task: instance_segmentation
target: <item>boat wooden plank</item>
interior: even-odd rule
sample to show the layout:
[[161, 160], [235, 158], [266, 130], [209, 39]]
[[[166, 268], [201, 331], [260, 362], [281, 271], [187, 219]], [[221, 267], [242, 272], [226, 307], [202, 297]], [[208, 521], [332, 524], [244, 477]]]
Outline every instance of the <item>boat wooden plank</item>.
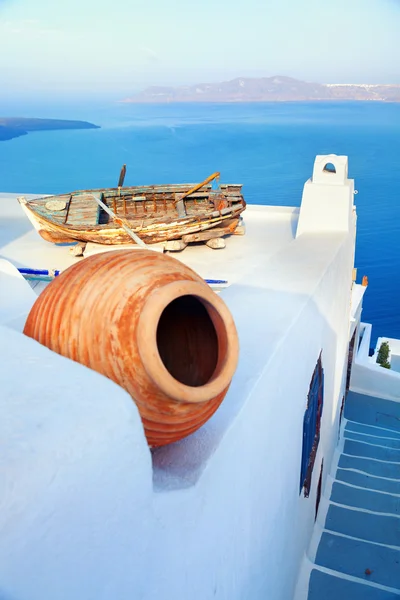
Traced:
[[196, 233], [184, 235], [181, 240], [186, 244], [196, 242], [207, 241], [213, 238], [218, 238], [225, 234], [223, 232], [221, 235], [221, 229], [211, 229]]
[[[152, 193], [162, 194], [166, 193], [173, 194], [178, 191], [178, 192], [182, 193], [191, 189], [195, 184], [186, 183], [188, 184], [171, 184], [169, 185], [165, 184], [146, 186], [132, 186], [120, 188], [117, 187], [113, 188], [102, 188], [77, 190], [68, 193], [74, 195], [97, 194], [103, 193], [105, 198], [117, 196], [129, 195], [154, 194]], [[215, 192], [210, 185], [204, 185], [200, 190], [204, 192], [206, 191]]]
[[[145, 205], [138, 205], [140, 204], [134, 206], [127, 204], [126, 211], [126, 218], [129, 220], [133, 219], [140, 220], [144, 218], [146, 219], [146, 222], [151, 221], [151, 219], [156, 219], [157, 221], [164, 220], [168, 218], [177, 218], [177, 212], [174, 206], [169, 207], [166, 211], [162, 205], [157, 205], [156, 209], [155, 211], [153, 203], [148, 203]], [[117, 210], [118, 214], [122, 214], [118, 205], [117, 203]]]
[[224, 191], [223, 195], [226, 197], [231, 198], [237, 198], [241, 197], [241, 194], [240, 190], [226, 190], [228, 191]]
[[[124, 188], [120, 189], [116, 188], [109, 188], [105, 190], [97, 189], [99, 190], [80, 190], [76, 193], [82, 194], [92, 192], [97, 194], [103, 191], [104, 197], [108, 199], [110, 197], [137, 194], [167, 194], [173, 194], [177, 192], [182, 193], [189, 191], [195, 184], [178, 184], [168, 186], [164, 185], [158, 186], [143, 186]], [[203, 186], [201, 191], [211, 191], [211, 186]]]
[[[65, 221], [65, 216], [68, 210], [69, 206], [70, 199], [70, 195], [59, 195], [61, 196], [47, 197], [45, 200], [45, 202], [31, 201], [31, 206], [35, 208], [40, 214], [56, 223], [63, 224]], [[56, 210], [58, 211], [49, 210], [46, 205], [50, 202], [55, 200], [61, 202], [65, 202], [65, 206], [63, 210]]]
[[92, 226], [98, 224], [99, 218], [99, 207], [91, 194], [74, 196], [71, 200], [67, 222], [67, 224]]
[[197, 198], [211, 198], [209, 197], [216, 194], [216, 191], [206, 191], [204, 192], [195, 192], [185, 198], [185, 200], [186, 202]]
[[[121, 190], [121, 194], [108, 192], [104, 193], [104, 199], [108, 201], [116, 202], [125, 200], [127, 203], [132, 202], [155, 202], [172, 202], [176, 201], [176, 195], [182, 194], [182, 190], [168, 191], [152, 190], [148, 190], [139, 194], [130, 192], [130, 193]], [[236, 198], [240, 198], [241, 196], [240, 192], [233, 191], [233, 192], [228, 191], [223, 193], [219, 192], [216, 190], [210, 190], [205, 192], [196, 192], [185, 198], [185, 203], [190, 202], [207, 201], [211, 202], [215, 199], [231, 197]]]

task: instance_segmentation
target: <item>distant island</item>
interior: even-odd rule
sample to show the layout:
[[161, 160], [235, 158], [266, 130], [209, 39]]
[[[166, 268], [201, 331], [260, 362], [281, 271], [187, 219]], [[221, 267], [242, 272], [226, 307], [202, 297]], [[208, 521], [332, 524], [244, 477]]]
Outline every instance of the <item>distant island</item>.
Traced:
[[24, 118], [12, 118], [0, 117], [0, 141], [5, 141], [28, 134], [28, 132], [39, 131], [82, 129], [91, 129], [98, 128], [100, 127], [89, 122], [70, 120], [48, 119]]
[[192, 102], [263, 102], [328, 101], [350, 100], [363, 101], [400, 102], [400, 85], [352, 84], [330, 84], [310, 83], [288, 77], [276, 76], [274, 77], [252, 78], [237, 78], [226, 82], [174, 87], [150, 87], [131, 97], [120, 101], [124, 103], [169, 103]]

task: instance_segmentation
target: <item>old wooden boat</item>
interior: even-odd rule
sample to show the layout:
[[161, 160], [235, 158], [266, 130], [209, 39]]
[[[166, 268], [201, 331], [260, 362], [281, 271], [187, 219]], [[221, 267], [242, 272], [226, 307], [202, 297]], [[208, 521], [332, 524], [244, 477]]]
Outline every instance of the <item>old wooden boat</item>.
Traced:
[[[185, 238], [193, 234], [199, 234], [199, 239], [207, 239], [206, 231], [214, 230], [210, 237], [222, 236], [234, 232], [238, 224], [241, 213], [245, 210], [246, 204], [241, 192], [242, 184], [229, 184], [213, 186], [214, 180], [219, 180], [219, 173], [215, 173], [199, 184], [154, 185], [150, 186], [122, 187], [76, 191], [71, 193], [28, 200], [23, 197], [17, 199], [39, 233], [45, 240], [55, 243], [63, 243], [77, 241], [104, 244], [122, 244], [132, 242], [148, 244]], [[125, 173], [123, 168], [119, 183], [123, 182]]]

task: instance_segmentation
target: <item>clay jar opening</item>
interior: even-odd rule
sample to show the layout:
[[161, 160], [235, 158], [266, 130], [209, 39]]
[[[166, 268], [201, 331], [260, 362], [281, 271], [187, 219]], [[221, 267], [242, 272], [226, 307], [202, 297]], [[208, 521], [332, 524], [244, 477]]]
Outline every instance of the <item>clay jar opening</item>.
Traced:
[[188, 386], [197, 387], [204, 385], [210, 381], [217, 367], [218, 361], [218, 336], [209, 313], [200, 298], [190, 295], [185, 295], [177, 298], [167, 305], [160, 316], [157, 328], [157, 346], [160, 357], [167, 371], [179, 382]]
[[210, 400], [228, 388], [237, 365], [238, 355], [238, 343], [236, 329], [231, 315], [225, 304], [205, 283], [189, 281], [171, 283], [152, 292], [147, 299], [142, 311], [138, 325], [138, 348], [145, 370], [159, 390], [169, 397], [186, 402], [202, 402]]

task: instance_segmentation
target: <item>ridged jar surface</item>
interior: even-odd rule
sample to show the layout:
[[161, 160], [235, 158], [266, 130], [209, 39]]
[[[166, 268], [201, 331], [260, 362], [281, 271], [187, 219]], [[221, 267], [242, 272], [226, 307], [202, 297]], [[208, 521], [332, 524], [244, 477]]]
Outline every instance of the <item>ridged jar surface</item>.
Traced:
[[[204, 285], [207, 293], [213, 293], [204, 281], [193, 271], [175, 259], [155, 252], [143, 250], [118, 250], [92, 256], [69, 268], [51, 282], [37, 300], [32, 308], [25, 325], [24, 333], [56, 352], [101, 373], [118, 384], [129, 393], [138, 406], [148, 442], [151, 446], [159, 446], [176, 441], [194, 432], [209, 419], [223, 400], [229, 385], [216, 396], [204, 402], [187, 402], [166, 396], [149, 376], [141, 359], [137, 329], [141, 313], [150, 294], [173, 282], [192, 281]], [[204, 343], [201, 327], [190, 341], [189, 346]]]

